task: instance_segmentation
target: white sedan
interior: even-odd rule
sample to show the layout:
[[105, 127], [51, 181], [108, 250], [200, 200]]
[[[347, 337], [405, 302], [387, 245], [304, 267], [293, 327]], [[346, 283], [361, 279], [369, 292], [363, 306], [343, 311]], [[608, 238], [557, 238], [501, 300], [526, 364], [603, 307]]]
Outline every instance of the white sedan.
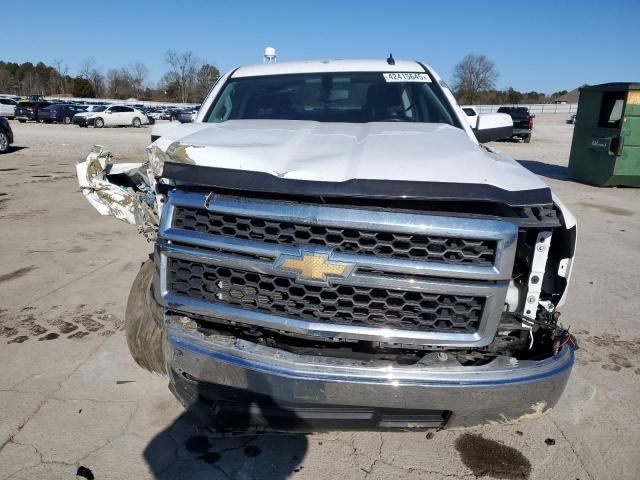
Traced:
[[119, 105], [112, 105], [100, 112], [92, 112], [82, 118], [88, 125], [92, 125], [97, 128], [116, 126], [132, 126], [137, 128], [143, 125], [150, 123], [148, 117], [142, 112], [129, 106]]
[[8, 98], [0, 98], [0, 115], [9, 118], [15, 118], [15, 110], [17, 103], [15, 100]]

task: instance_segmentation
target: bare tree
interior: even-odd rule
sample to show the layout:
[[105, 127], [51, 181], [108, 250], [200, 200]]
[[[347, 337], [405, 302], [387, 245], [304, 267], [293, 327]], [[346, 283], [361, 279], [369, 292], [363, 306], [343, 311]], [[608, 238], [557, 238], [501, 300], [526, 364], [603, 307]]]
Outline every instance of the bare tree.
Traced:
[[104, 93], [105, 87], [105, 78], [101, 71], [100, 67], [97, 66], [95, 58], [91, 57], [86, 57], [80, 64], [78, 72], [78, 76], [89, 81], [92, 86], [96, 96], [100, 96]]
[[113, 98], [124, 99], [132, 97], [136, 94], [133, 81], [130, 72], [124, 68], [120, 68], [118, 69], [112, 69], [107, 72], [106, 78], [107, 92], [109, 96]]
[[202, 101], [210, 89], [220, 76], [219, 70], [214, 66], [205, 62], [197, 72], [193, 100], [200, 102]]
[[149, 71], [145, 64], [141, 62], [136, 62], [129, 67], [129, 73], [131, 80], [133, 89], [137, 98], [141, 97], [142, 93], [144, 92], [146, 80], [149, 74]]
[[65, 93], [68, 89], [67, 81], [70, 77], [68, 75], [69, 70], [69, 66], [63, 62], [63, 60], [57, 58], [53, 60], [54, 67], [58, 75], [52, 78], [52, 86], [53, 93]]
[[179, 100], [184, 103], [192, 99], [195, 86], [197, 73], [202, 61], [196, 58], [191, 51], [181, 53], [171, 50], [165, 54], [165, 62], [169, 65], [171, 70], [165, 77], [168, 83], [173, 83], [177, 85], [179, 94]]
[[96, 62], [95, 58], [91, 57], [87, 57], [81, 61], [79, 67], [78, 71], [78, 75], [83, 78], [89, 80], [91, 76], [91, 72], [96, 68]]
[[454, 67], [453, 76], [453, 88], [461, 102], [472, 104], [476, 99], [479, 92], [489, 90], [494, 88], [498, 73], [494, 63], [483, 55], [467, 54], [460, 63]]

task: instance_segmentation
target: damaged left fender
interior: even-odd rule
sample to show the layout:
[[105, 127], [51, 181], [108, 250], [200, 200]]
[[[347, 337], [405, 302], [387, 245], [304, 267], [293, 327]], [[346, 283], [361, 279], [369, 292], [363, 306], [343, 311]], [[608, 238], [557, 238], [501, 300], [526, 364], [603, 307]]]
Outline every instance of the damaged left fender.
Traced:
[[144, 233], [155, 232], [159, 218], [156, 208], [155, 182], [148, 169], [148, 162], [142, 163], [114, 163], [110, 152], [105, 150], [100, 146], [94, 146], [86, 159], [76, 164], [76, 171], [80, 188], [84, 196], [95, 209], [102, 215], [111, 215], [118, 219], [139, 227]]

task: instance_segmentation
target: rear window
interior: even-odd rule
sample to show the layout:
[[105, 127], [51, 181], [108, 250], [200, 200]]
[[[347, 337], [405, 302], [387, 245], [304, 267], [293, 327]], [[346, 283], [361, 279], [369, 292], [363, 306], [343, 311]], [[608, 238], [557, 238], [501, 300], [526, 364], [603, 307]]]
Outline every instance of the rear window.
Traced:
[[255, 119], [361, 123], [374, 122], [408, 122], [441, 123], [457, 126], [455, 117], [442, 93], [426, 74], [386, 74], [382, 72], [340, 73], [318, 73], [279, 75], [259, 77], [233, 78], [228, 81], [206, 117], [206, 121], [216, 123], [232, 120]]
[[501, 107], [498, 109], [498, 113], [505, 113], [519, 115], [527, 115], [530, 113], [529, 112], [528, 108], [524, 107]]

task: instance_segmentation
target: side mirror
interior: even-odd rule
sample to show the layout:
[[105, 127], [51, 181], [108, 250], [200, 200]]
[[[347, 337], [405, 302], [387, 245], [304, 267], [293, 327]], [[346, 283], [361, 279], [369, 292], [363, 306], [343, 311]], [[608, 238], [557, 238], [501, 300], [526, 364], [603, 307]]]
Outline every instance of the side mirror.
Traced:
[[494, 113], [490, 114], [482, 114], [478, 115], [477, 124], [474, 132], [479, 143], [485, 143], [510, 137], [513, 132], [513, 120], [508, 114], [500, 113]]

